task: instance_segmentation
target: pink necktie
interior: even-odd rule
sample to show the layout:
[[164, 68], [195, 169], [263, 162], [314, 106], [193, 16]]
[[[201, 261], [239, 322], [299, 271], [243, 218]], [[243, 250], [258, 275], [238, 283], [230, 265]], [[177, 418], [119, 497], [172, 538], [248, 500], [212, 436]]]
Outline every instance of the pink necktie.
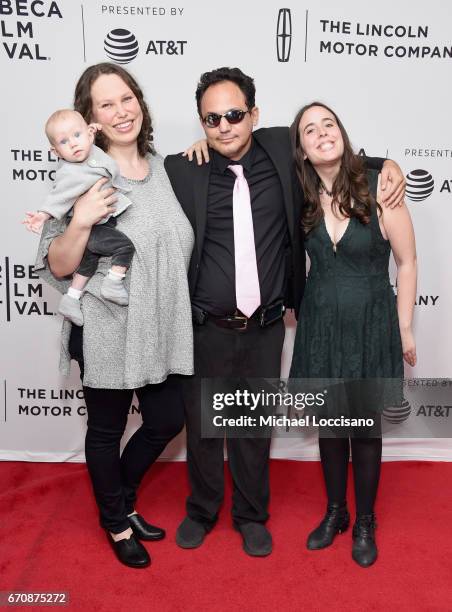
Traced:
[[236, 176], [233, 193], [233, 216], [234, 238], [235, 270], [235, 279], [237, 308], [249, 318], [259, 306], [261, 302], [256, 255], [252, 214], [249, 187], [243, 173], [243, 167], [239, 165], [229, 165], [228, 167]]

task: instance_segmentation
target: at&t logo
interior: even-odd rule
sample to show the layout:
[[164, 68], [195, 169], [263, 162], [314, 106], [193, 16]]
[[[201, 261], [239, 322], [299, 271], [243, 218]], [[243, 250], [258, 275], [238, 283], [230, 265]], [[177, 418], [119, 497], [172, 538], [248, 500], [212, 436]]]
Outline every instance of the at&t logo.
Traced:
[[135, 59], [138, 53], [139, 49], [138, 43], [134, 35], [129, 31], [125, 29], [113, 29], [107, 36], [104, 41], [104, 49], [108, 58], [117, 63], [126, 64]]
[[410, 200], [415, 202], [427, 199], [432, 193], [434, 189], [434, 180], [431, 174], [427, 170], [417, 169], [410, 172], [406, 177], [407, 181], [406, 186], [406, 195]]
[[407, 420], [410, 415], [411, 411], [411, 406], [409, 402], [404, 398], [401, 406], [391, 407], [385, 407], [382, 414], [384, 419], [388, 422], [392, 424], [400, 424]]
[[[104, 40], [104, 49], [107, 56], [110, 60], [120, 64], [125, 64], [129, 63], [136, 58], [139, 52], [139, 45], [136, 36], [128, 30], [123, 28], [118, 28], [109, 32]], [[187, 44], [187, 40], [149, 40], [144, 54], [176, 56], [183, 55]]]

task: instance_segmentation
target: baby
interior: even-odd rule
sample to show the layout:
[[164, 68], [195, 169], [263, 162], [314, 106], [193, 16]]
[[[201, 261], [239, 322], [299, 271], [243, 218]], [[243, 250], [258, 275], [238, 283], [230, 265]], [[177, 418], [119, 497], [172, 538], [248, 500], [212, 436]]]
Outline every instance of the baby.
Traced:
[[58, 312], [78, 326], [83, 326], [83, 316], [80, 305], [80, 298], [89, 278], [95, 273], [100, 256], [112, 256], [112, 266], [102, 283], [101, 294], [103, 298], [122, 306], [128, 305], [128, 294], [124, 284], [125, 275], [131, 263], [135, 250], [133, 244], [127, 236], [116, 229], [116, 217], [124, 211], [132, 203], [125, 195], [130, 189], [120, 175], [119, 169], [115, 161], [98, 147], [93, 144], [96, 131], [102, 127], [97, 124], [88, 125], [78, 112], [66, 109], [57, 111], [51, 115], [46, 124], [45, 131], [53, 151], [61, 159], [55, 174], [55, 181], [51, 192], [38, 212], [27, 212], [23, 222], [30, 231], [39, 233], [46, 221], [52, 218], [61, 219], [67, 214], [72, 215], [72, 208], [76, 200], [91, 187], [99, 179], [103, 177], [110, 178], [105, 187], [116, 187], [117, 204], [115, 212], [101, 220], [98, 224], [92, 227], [89, 240], [78, 270], [74, 275], [71, 286], [61, 300]]

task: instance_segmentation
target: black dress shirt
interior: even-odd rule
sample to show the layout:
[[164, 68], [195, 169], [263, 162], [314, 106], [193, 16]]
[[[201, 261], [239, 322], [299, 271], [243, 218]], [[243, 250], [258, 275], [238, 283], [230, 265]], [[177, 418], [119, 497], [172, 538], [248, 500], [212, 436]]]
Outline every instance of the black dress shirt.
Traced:
[[286, 253], [289, 246], [288, 230], [281, 185], [276, 169], [266, 152], [257, 143], [253, 138], [251, 149], [238, 161], [233, 161], [212, 150], [212, 165], [209, 183], [206, 226], [198, 279], [192, 302], [206, 312], [216, 315], [233, 314], [236, 310], [234, 241], [233, 226], [233, 190], [236, 177], [227, 166], [233, 164], [241, 164], [244, 169], [244, 176], [249, 184], [253, 222], [257, 263], [262, 305], [269, 305], [284, 297], [286, 289]]

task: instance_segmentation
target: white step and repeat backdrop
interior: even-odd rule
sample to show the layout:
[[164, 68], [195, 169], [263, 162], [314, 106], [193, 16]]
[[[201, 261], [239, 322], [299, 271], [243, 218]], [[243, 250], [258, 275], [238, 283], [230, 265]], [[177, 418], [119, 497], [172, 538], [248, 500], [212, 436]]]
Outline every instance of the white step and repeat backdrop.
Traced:
[[[57, 371], [60, 319], [55, 313], [59, 296], [36, 277], [32, 268], [38, 239], [19, 224], [25, 210], [36, 209], [49, 189], [57, 160], [49, 153], [43, 129], [46, 118], [54, 109], [71, 106], [75, 81], [87, 65], [108, 60], [108, 40], [128, 35], [137, 41], [127, 66], [136, 76], [144, 89], [154, 119], [156, 147], [162, 155], [179, 151], [202, 135], [193, 98], [199, 74], [222, 65], [238, 66], [255, 78], [262, 126], [289, 125], [298, 107], [316, 98], [335, 108], [349, 131], [355, 149], [397, 160], [410, 180], [409, 204], [416, 230], [419, 262], [419, 281], [415, 320], [419, 365], [405, 374], [410, 377], [452, 377], [452, 332], [450, 322], [452, 303], [450, 234], [452, 205], [451, 138], [450, 128], [452, 45], [449, 5], [443, 0], [365, 3], [357, 0], [302, 0], [281, 2], [198, 0], [159, 0], [156, 5], [142, 0], [120, 1], [112, 0], [0, 0], [0, 61], [2, 81], [1, 112], [3, 127], [0, 148], [3, 192], [0, 255], [0, 321], [1, 339], [0, 460], [82, 461], [86, 415], [76, 365], [69, 379], [62, 378]], [[385, 458], [452, 459], [451, 439], [385, 440]], [[300, 459], [317, 458], [315, 437], [275, 438], [272, 456]], [[166, 450], [166, 458], [185, 458], [184, 439], [182, 435]], [[294, 328], [289, 320], [282, 374], [288, 371]], [[138, 424], [139, 416], [131, 416], [129, 432]], [[445, 410], [433, 411], [431, 418], [441, 418]]]

